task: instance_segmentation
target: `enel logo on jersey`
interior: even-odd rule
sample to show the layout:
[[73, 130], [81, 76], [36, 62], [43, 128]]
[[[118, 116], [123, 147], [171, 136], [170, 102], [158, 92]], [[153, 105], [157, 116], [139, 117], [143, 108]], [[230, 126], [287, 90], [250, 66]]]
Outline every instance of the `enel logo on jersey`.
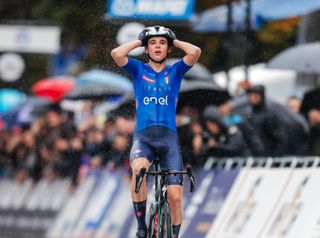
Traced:
[[158, 97], [160, 98], [154, 97], [144, 97], [143, 100], [144, 105], [149, 105], [151, 103], [163, 105], [168, 105], [168, 96], [164, 96], [166, 97]]

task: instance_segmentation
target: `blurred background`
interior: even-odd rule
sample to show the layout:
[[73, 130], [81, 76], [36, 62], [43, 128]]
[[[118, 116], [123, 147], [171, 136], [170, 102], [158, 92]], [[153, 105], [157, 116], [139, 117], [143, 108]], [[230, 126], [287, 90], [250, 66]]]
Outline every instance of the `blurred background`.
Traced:
[[[186, 75], [181, 87], [176, 118], [184, 164], [193, 166], [197, 176], [197, 190], [193, 195], [185, 191], [184, 204], [185, 217], [181, 237], [247, 237], [319, 237], [320, 208], [317, 201], [320, 195], [316, 188], [319, 174], [320, 138], [320, 2], [316, 0], [209, 0], [101, 0], [81, 1], [41, 0], [27, 1], [5, 0], [0, 3], [0, 237], [26, 238], [49, 237], [112, 237], [119, 238], [134, 237], [136, 224], [130, 199], [129, 182], [132, 176], [129, 164], [129, 154], [135, 123], [134, 102], [131, 78], [115, 64], [110, 55], [111, 50], [117, 46], [135, 39], [146, 26], [162, 25], [174, 30], [178, 38], [196, 45], [202, 49], [201, 59]], [[183, 56], [183, 52], [173, 48], [167, 63], [171, 64]], [[130, 56], [146, 62], [142, 48], [130, 52]]]

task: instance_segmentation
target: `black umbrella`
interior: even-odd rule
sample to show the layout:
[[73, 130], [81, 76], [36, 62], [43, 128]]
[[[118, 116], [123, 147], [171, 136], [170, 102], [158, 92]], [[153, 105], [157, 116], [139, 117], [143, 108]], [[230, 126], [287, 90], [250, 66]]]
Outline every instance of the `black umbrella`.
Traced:
[[[199, 79], [208, 81], [212, 81], [212, 74], [209, 69], [208, 69], [203, 65], [200, 63], [196, 63], [184, 76], [185, 79], [190, 80], [195, 79]], [[167, 60], [167, 64], [172, 65], [180, 59], [175, 58], [171, 58]]]
[[114, 86], [97, 84], [91, 83], [93, 84], [78, 85], [67, 94], [64, 97], [64, 99], [75, 100], [89, 99], [94, 100], [99, 100], [108, 98], [116, 96], [121, 96], [125, 95], [126, 92], [122, 89], [118, 87]]
[[192, 80], [186, 81], [185, 79], [182, 83], [179, 95], [178, 108], [178, 112], [180, 108], [186, 105], [195, 107], [201, 110], [208, 105], [219, 105], [225, 101], [230, 98], [228, 91], [220, 87], [212, 81]]

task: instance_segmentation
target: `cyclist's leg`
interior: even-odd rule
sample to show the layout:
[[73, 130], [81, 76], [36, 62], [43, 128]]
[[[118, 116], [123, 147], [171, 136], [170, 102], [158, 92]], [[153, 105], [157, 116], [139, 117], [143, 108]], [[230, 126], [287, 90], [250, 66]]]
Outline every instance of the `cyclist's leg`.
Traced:
[[179, 185], [168, 185], [168, 201], [170, 209], [171, 216], [173, 225], [180, 225], [182, 222], [182, 215], [183, 217], [182, 210], [182, 206], [183, 190], [183, 186]]
[[169, 185], [168, 188], [168, 201], [170, 209], [172, 225], [173, 232], [174, 238], [178, 238], [179, 233], [182, 222], [183, 215], [182, 208], [183, 188], [183, 186], [179, 185]]
[[146, 213], [147, 188], [146, 182], [146, 178], [143, 179], [139, 193], [135, 193], [135, 185], [136, 179], [135, 175], [140, 171], [140, 169], [144, 167], [148, 169], [150, 166], [150, 161], [146, 158], [152, 158], [152, 151], [147, 144], [143, 142], [138, 139], [135, 139], [130, 154], [130, 162], [133, 174], [131, 184], [131, 194], [134, 208], [136, 217], [138, 224], [138, 228], [137, 237], [146, 237], [146, 230], [147, 228], [145, 219]]

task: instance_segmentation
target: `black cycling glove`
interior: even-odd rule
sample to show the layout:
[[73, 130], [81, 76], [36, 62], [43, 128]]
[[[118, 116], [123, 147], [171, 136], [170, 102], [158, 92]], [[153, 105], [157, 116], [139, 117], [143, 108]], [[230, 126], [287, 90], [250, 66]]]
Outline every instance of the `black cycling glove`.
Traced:
[[171, 29], [167, 29], [169, 30], [170, 37], [172, 41], [172, 42], [177, 39], [176, 35]]
[[146, 41], [147, 30], [145, 28], [143, 31], [139, 33], [138, 37], [138, 41], [139, 39], [142, 43], [142, 46], [145, 46], [147, 42]]

